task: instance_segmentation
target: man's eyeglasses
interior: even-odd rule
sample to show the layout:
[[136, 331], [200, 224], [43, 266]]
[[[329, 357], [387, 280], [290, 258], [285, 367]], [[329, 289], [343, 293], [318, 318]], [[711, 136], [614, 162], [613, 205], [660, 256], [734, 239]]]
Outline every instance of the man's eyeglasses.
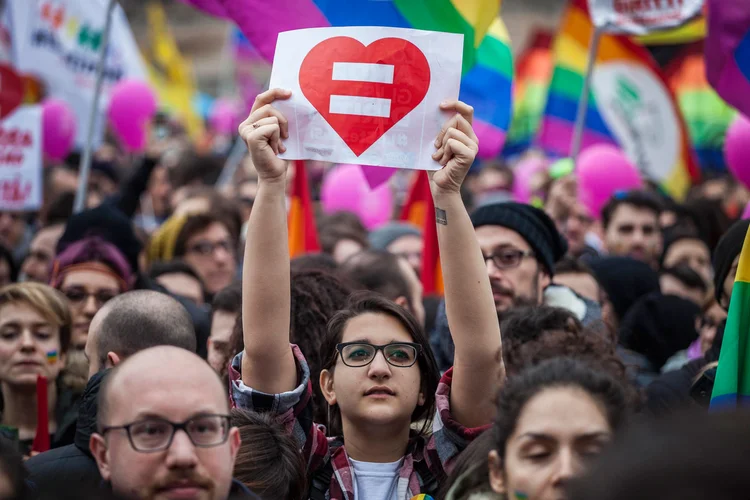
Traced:
[[82, 289], [73, 288], [61, 290], [61, 291], [72, 304], [80, 304], [86, 301], [92, 296], [100, 307], [113, 298], [118, 295], [118, 292], [114, 292], [109, 290], [100, 290], [90, 293]]
[[364, 342], [349, 342], [337, 344], [336, 348], [339, 353], [344, 364], [350, 367], [363, 367], [369, 365], [374, 359], [378, 351], [382, 351], [385, 359], [389, 364], [395, 367], [404, 368], [413, 366], [416, 362], [421, 351], [421, 345], [414, 343], [391, 343], [384, 345], [376, 345]]
[[145, 453], [163, 451], [170, 447], [177, 429], [185, 431], [194, 446], [205, 448], [217, 446], [226, 442], [230, 427], [230, 417], [226, 415], [199, 415], [180, 423], [176, 423], [160, 418], [148, 418], [122, 426], [113, 426], [105, 427], [101, 430], [102, 436], [113, 430], [125, 430], [133, 450]]
[[209, 256], [213, 254], [216, 249], [220, 249], [230, 254], [234, 254], [234, 250], [231, 242], [227, 240], [224, 240], [216, 242], [205, 241], [199, 242], [191, 246], [187, 249], [187, 253], [195, 253], [204, 256]]
[[485, 263], [490, 260], [492, 261], [495, 267], [501, 270], [510, 269], [518, 267], [524, 258], [529, 257], [533, 257], [534, 253], [531, 251], [524, 251], [516, 249], [501, 249], [487, 256], [484, 256]]

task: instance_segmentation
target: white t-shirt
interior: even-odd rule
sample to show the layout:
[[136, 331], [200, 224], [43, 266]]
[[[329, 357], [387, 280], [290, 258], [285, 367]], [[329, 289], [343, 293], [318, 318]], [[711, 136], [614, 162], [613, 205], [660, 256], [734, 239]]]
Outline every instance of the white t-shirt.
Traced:
[[355, 500], [398, 500], [398, 473], [401, 460], [391, 463], [377, 463], [356, 461], [350, 458], [354, 471], [354, 494]]

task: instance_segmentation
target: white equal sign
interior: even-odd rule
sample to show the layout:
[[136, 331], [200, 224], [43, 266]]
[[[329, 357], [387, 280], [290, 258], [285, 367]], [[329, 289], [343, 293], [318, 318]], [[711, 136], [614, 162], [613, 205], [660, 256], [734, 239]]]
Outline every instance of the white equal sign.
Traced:
[[[391, 113], [391, 100], [382, 98], [339, 95], [331, 95], [329, 107], [329, 112], [333, 114], [341, 114], [388, 118]], [[392, 84], [394, 75], [394, 65], [367, 63], [334, 62], [332, 80]]]

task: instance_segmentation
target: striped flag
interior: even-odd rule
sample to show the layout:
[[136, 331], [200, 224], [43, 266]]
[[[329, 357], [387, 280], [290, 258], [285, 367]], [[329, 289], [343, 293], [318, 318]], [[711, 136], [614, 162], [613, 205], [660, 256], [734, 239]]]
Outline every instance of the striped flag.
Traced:
[[307, 174], [304, 161], [299, 160], [295, 162], [295, 175], [293, 181], [288, 218], [288, 234], [290, 259], [306, 253], [318, 252], [320, 248], [314, 216]]
[[518, 58], [514, 79], [513, 102], [513, 116], [506, 143], [502, 152], [503, 157], [513, 157], [526, 151], [531, 145], [535, 135], [538, 131], [547, 96], [548, 88], [553, 69], [553, 61], [551, 51], [551, 46], [553, 34], [546, 31], [538, 31], [534, 35], [531, 43]]
[[746, 235], [740, 256], [730, 303], [729, 312], [725, 328], [717, 371], [710, 404], [711, 409], [730, 409], [750, 406], [750, 327], [750, 230]]
[[705, 52], [708, 80], [722, 98], [746, 116], [750, 116], [750, 6], [746, 0], [708, 0], [709, 18], [708, 33], [705, 43]]
[[[678, 199], [682, 199], [692, 183], [699, 179], [699, 172], [689, 144], [687, 132], [682, 116], [664, 76], [647, 51], [627, 38], [603, 34], [601, 38], [592, 77], [592, 89], [585, 117], [582, 150], [596, 144], [610, 144], [620, 146], [646, 177], [658, 183], [671, 195]], [[555, 66], [540, 130], [536, 140], [538, 145], [553, 157], [569, 157], [578, 104], [584, 84], [589, 47], [594, 29], [589, 17], [585, 0], [571, 0], [554, 44]]]
[[430, 188], [428, 175], [426, 171], [418, 171], [408, 194], [400, 216], [400, 220], [409, 222], [422, 229], [424, 244], [422, 258], [422, 269], [421, 280], [425, 295], [436, 294], [443, 295], [444, 291], [442, 273], [440, 265], [439, 251], [435, 215], [435, 210]]

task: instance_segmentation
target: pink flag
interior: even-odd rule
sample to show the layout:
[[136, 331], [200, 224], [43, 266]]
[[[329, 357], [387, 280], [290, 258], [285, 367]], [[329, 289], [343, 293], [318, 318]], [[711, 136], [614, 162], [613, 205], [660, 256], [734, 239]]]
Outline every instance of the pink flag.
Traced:
[[705, 55], [707, 76], [710, 83], [724, 100], [744, 114], [750, 117], [750, 7], [747, 0], [708, 0], [708, 33], [705, 43]]

